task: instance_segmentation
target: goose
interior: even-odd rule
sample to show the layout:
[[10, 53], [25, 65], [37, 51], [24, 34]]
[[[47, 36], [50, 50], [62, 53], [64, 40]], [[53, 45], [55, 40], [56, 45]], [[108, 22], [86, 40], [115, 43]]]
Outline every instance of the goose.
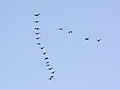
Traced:
[[56, 72], [54, 71], [50, 73], [54, 74]]
[[45, 65], [48, 66], [50, 66], [50, 64]]
[[39, 30], [38, 26], [37, 28], [35, 28], [33, 29]]
[[44, 49], [44, 47], [41, 47], [41, 49]]
[[44, 55], [48, 52], [44, 52], [43, 55]]
[[37, 45], [40, 45], [40, 43], [37, 43]]
[[97, 41], [99, 42], [103, 39], [99, 39]]
[[47, 65], [49, 62], [46, 62]]
[[38, 32], [34, 33], [37, 35], [40, 33]]
[[40, 20], [37, 20], [33, 22], [37, 23], [40, 22], [38, 21]]
[[47, 60], [49, 58], [47, 57], [43, 60]]
[[32, 14], [35, 16], [39, 16], [41, 14], [39, 13], [37, 14]]
[[72, 33], [72, 31], [69, 31], [68, 34]]
[[58, 30], [63, 30], [63, 28], [59, 28]]
[[52, 67], [50, 68], [48, 68], [48, 70], [52, 70], [54, 68]]
[[89, 40], [88, 36], [87, 38], [86, 36], [85, 40]]
[[53, 80], [51, 79], [55, 76], [51, 76], [50, 75], [49, 80]]
[[41, 38], [39, 37], [36, 38], [37, 40]]

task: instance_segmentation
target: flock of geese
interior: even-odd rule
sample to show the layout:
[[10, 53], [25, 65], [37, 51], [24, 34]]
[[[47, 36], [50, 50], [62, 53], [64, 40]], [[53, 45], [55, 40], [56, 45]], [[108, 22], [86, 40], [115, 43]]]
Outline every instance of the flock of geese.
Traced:
[[[74, 32], [71, 30], [67, 32], [69, 33], [68, 34], [72, 33], [71, 34]], [[84, 40], [88, 41], [90, 38], [86, 37]], [[63, 28], [60, 27], [58, 30], [63, 31]], [[98, 43], [99, 42], [103, 39], [97, 39]]]
[[[47, 67], [47, 71], [48, 69], [51, 73], [50, 77], [47, 79], [52, 80], [53, 78], [55, 73], [55, 69], [54, 71], [53, 68], [50, 64], [49, 59], [50, 58], [46, 56], [47, 52], [45, 50], [42, 54], [46, 57], [43, 59], [47, 62], [45, 63], [46, 65], [45, 66]], [[37, 44], [40, 48], [42, 50], [46, 47], [42, 46], [41, 47], [40, 39], [41, 39], [39, 30], [40, 28], [39, 27], [35, 27], [34, 30], [37, 30], [35, 32], [37, 43]], [[37, 14], [32, 14], [36, 17], [37, 17], [41, 14], [39, 13]], [[40, 22], [39, 20], [35, 20], [34, 23], [36, 24]]]
[[[51, 71], [51, 74], [49, 78], [47, 79], [52, 80], [54, 76], [55, 70], [53, 70], [53, 66], [52, 68], [49, 61], [49, 58], [46, 56], [47, 52], [45, 52], [47, 51], [43, 52], [44, 57], [45, 56], [44, 60], [46, 61], [46, 67], [48, 67], [47, 70]], [[39, 37], [40, 32], [39, 31], [40, 28], [38, 27], [33, 28], [36, 30], [35, 34], [36, 36], [37, 42], [38, 40], [37, 45], [39, 45], [40, 47], [40, 49], [44, 49], [46, 47], [42, 46], [41, 48], [41, 43], [40, 44], [39, 39], [42, 37]], [[39, 13], [35, 14], [32, 14], [36, 17], [37, 17], [41, 14]], [[67, 34], [72, 34], [74, 32], [71, 30], [67, 32], [69, 33]], [[91, 38], [87, 37], [84, 37], [86, 38], [83, 40], [87, 41]], [[60, 31], [63, 31], [63, 28], [61, 27], [57, 29]], [[36, 23], [36, 24], [40, 22], [39, 20], [35, 20], [34, 23]], [[103, 39], [97, 39], [97, 42], [99, 42]]]

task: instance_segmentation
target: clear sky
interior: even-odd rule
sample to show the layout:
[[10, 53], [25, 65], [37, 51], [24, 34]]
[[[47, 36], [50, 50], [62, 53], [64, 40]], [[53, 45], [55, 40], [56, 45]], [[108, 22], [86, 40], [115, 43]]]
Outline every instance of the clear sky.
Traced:
[[[0, 90], [120, 90], [120, 29], [120, 0], [1, 0], [0, 3], [0, 43]], [[45, 66], [45, 62], [44, 58], [48, 56], [51, 65], [56, 72], [54, 75], [55, 76], [50, 82], [47, 78], [51, 75]], [[34, 27], [40, 27], [40, 38], [41, 46], [46, 47], [42, 50], [36, 45], [38, 41], [34, 38], [36, 38]], [[38, 17], [33, 16], [34, 13], [39, 13], [42, 14]], [[37, 24], [34, 23], [34, 20], [39, 20], [41, 21]], [[63, 28], [63, 32], [58, 30], [59, 26]], [[69, 29], [73, 31], [73, 34], [68, 34]], [[84, 41], [85, 37], [91, 38], [88, 41]], [[45, 50], [47, 52], [46, 56], [42, 54]], [[97, 42], [96, 39], [98, 39], [101, 38], [101, 42]]]

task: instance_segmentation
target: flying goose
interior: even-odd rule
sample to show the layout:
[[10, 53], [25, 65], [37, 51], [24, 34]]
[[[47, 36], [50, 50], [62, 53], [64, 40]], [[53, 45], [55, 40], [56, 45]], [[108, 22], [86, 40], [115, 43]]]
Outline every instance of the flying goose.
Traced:
[[37, 45], [40, 45], [40, 43], [37, 43]]
[[52, 70], [54, 68], [52, 67], [50, 68], [48, 68], [48, 70]]
[[50, 64], [45, 65], [48, 66], [50, 66]]
[[97, 41], [99, 42], [103, 39], [99, 39]]
[[48, 52], [44, 52], [43, 55], [44, 55]]
[[40, 22], [38, 21], [40, 20], [37, 20], [33, 22], [37, 23]]
[[89, 40], [88, 36], [87, 38], [86, 36], [85, 40]]
[[43, 60], [47, 60], [49, 58], [47, 57]]
[[55, 76], [51, 76], [50, 75], [49, 80], [53, 80], [51, 79]]
[[39, 13], [37, 14], [32, 14], [35, 16], [39, 16], [41, 14]]
[[33, 29], [39, 30], [38, 26], [37, 28], [35, 28]]
[[46, 62], [47, 65], [49, 62]]
[[59, 28], [58, 30], [63, 30], [63, 28]]
[[53, 74], [56, 72], [54, 71], [50, 72]]
[[36, 38], [37, 40], [41, 38], [39, 37]]
[[37, 35], [40, 33], [38, 32], [34, 33]]
[[72, 31], [69, 31], [68, 34], [72, 33]]
[[41, 49], [44, 49], [46, 47], [41, 47]]

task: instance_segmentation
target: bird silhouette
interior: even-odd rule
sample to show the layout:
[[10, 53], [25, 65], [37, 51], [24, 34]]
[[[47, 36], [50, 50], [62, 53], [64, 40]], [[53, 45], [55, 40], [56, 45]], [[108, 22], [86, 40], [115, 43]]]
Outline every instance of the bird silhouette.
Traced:
[[37, 40], [41, 38], [39, 37], [36, 38]]
[[35, 28], [33, 29], [39, 30], [38, 26], [37, 28]]
[[49, 80], [53, 80], [51, 79], [55, 76], [51, 76], [50, 75]]
[[48, 52], [44, 52], [43, 55], [44, 55]]
[[99, 39], [97, 41], [99, 42], [103, 39]]
[[63, 28], [59, 28], [58, 30], [63, 30]]
[[45, 65], [48, 66], [50, 66], [50, 64]]
[[53, 74], [56, 72], [54, 71], [50, 72]]
[[89, 40], [88, 36], [87, 38], [86, 36], [85, 40]]
[[47, 65], [49, 62], [46, 62]]
[[48, 68], [48, 70], [52, 70], [54, 68], [52, 67], [50, 68]]
[[34, 33], [37, 35], [40, 33], [38, 32]]
[[44, 49], [44, 47], [41, 47], [41, 49]]
[[37, 20], [33, 22], [37, 23], [40, 22], [38, 21], [40, 20]]
[[47, 60], [49, 58], [47, 57], [43, 60]]
[[69, 31], [68, 34], [72, 33], [72, 31]]
[[37, 45], [40, 45], [40, 43], [37, 43]]
[[39, 16], [41, 14], [39, 13], [37, 14], [32, 14], [35, 16]]

